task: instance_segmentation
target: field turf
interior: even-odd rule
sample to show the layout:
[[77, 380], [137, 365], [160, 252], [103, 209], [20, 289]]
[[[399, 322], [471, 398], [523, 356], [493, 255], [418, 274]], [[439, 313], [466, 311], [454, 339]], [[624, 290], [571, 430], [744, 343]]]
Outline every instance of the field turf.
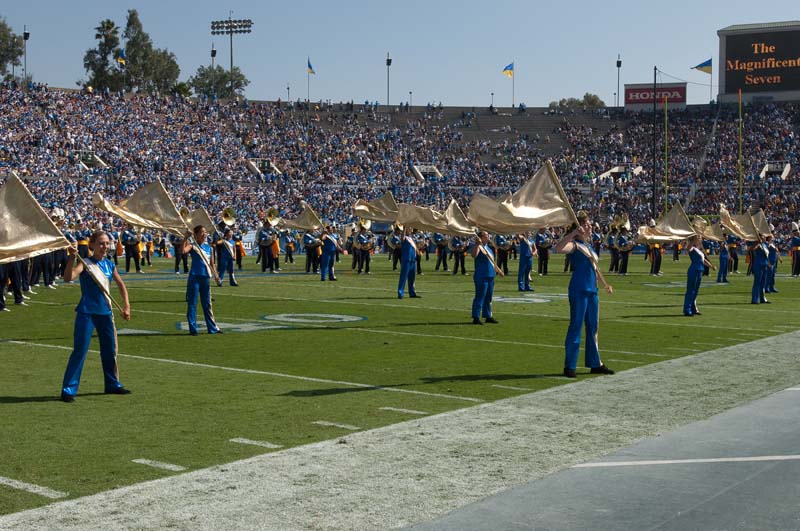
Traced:
[[[510, 261], [510, 276], [496, 281], [494, 314], [501, 324], [472, 326], [470, 312], [473, 289], [471, 277], [433, 271], [434, 257], [423, 263], [424, 276], [417, 276], [418, 299], [396, 299], [397, 276], [385, 256], [377, 255], [370, 276], [352, 273], [348, 255], [337, 266], [338, 282], [320, 282], [318, 275], [306, 275], [301, 264], [284, 265], [281, 274], [261, 274], [248, 256], [237, 287], [212, 288], [215, 315], [226, 334], [189, 337], [185, 322], [185, 276], [173, 274], [171, 261], [156, 259], [145, 275], [123, 275], [130, 291], [133, 319], [127, 323], [118, 318], [120, 375], [131, 396], [104, 395], [97, 342], [93, 340], [76, 402], [67, 405], [58, 400], [62, 376], [71, 348], [75, 305], [80, 295], [77, 285], [61, 285], [55, 290], [37, 288], [27, 307], [16, 306], [7, 298], [11, 312], [0, 313], [0, 449], [0, 515], [52, 503], [52, 498], [9, 486], [7, 479], [44, 487], [73, 498], [179, 473], [135, 463], [136, 458], [157, 461], [193, 470], [429, 415], [571, 383], [562, 377], [564, 337], [569, 313], [562, 257], [552, 258], [548, 277], [534, 276], [535, 293], [517, 292], [516, 261]], [[788, 259], [780, 266], [776, 294], [769, 295], [772, 305], [750, 305], [751, 276], [731, 274], [729, 285], [717, 285], [713, 276], [704, 278], [697, 304], [704, 315], [686, 319], [681, 313], [688, 259], [674, 262], [665, 254], [663, 277], [648, 276], [649, 264], [634, 254], [628, 276], [607, 275], [616, 293], [601, 296], [600, 348], [604, 363], [619, 371], [798, 329], [800, 280], [788, 277]], [[241, 438], [276, 446], [268, 447], [230, 441]], [[579, 379], [597, 377], [580, 367]]]

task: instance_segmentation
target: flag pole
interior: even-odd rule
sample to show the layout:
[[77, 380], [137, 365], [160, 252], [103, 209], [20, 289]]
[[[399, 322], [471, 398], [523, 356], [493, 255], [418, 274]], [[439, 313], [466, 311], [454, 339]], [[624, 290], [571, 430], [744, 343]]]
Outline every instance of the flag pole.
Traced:
[[515, 104], [515, 83], [516, 71], [515, 73], [516, 67], [515, 61], [516, 60], [512, 61], [513, 66], [512, 75], [512, 109], [514, 108]]
[[739, 142], [738, 163], [739, 185], [739, 214], [743, 214], [743, 175], [742, 154], [743, 130], [742, 107], [742, 92], [740, 88], [738, 91], [739, 115]]
[[668, 209], [668, 189], [669, 167], [669, 160], [668, 155], [669, 151], [668, 132], [668, 103], [666, 95], [664, 98], [664, 147], [665, 153], [664, 157], [665, 163], [664, 185], [665, 213]]

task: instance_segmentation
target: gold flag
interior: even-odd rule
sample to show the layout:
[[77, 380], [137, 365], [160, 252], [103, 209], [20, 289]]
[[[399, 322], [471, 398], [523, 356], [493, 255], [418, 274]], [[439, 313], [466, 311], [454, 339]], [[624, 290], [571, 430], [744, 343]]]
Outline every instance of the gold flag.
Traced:
[[680, 203], [676, 202], [670, 211], [665, 215], [652, 227], [644, 226], [640, 226], [637, 232], [637, 242], [642, 243], [665, 243], [684, 240], [696, 234], [695, 226], [693, 226]]
[[447, 226], [447, 230], [441, 232], [446, 234], [466, 236], [470, 236], [474, 235], [476, 231], [476, 227], [470, 223], [466, 216], [455, 200], [451, 200], [444, 214]]
[[443, 232], [447, 231], [447, 221], [444, 214], [433, 209], [405, 203], [400, 203], [398, 207], [396, 222], [402, 226], [414, 228], [425, 231], [439, 232]]
[[756, 213], [752, 215], [752, 219], [759, 233], [763, 235], [773, 235], [768, 221], [763, 210], [764, 209], [759, 209]]
[[399, 208], [391, 192], [387, 191], [383, 196], [371, 202], [360, 199], [356, 201], [353, 209], [355, 215], [363, 219], [368, 219], [373, 221], [393, 223], [396, 220]]
[[319, 230], [323, 225], [322, 221], [310, 206], [306, 206], [299, 216], [293, 220], [284, 219], [285, 226], [290, 228], [310, 231]]
[[748, 234], [748, 230], [741, 226], [737, 220], [732, 216], [723, 204], [720, 204], [720, 223], [730, 232], [739, 238], [746, 240], [752, 240], [753, 234]]
[[528, 182], [508, 198], [498, 201], [493, 200], [484, 195], [476, 193], [471, 201], [468, 212], [468, 219], [479, 227], [496, 233], [507, 234], [554, 226], [568, 226], [577, 220], [551, 163], [547, 161]]
[[160, 178], [140, 188], [131, 196], [115, 205], [104, 198], [99, 192], [93, 196], [93, 202], [96, 207], [112, 214], [136, 226], [165, 230], [173, 233], [182, 234], [186, 232], [186, 225], [178, 212], [160, 180]]
[[69, 247], [69, 243], [47, 214], [19, 178], [12, 174], [7, 178], [6, 182], [0, 189], [0, 264], [12, 262], [45, 254], [52, 251]]
[[211, 219], [205, 208], [201, 206], [190, 212], [189, 216], [184, 219], [189, 230], [193, 230], [195, 226], [201, 225], [206, 228], [209, 236], [213, 235], [216, 230], [215, 225]]

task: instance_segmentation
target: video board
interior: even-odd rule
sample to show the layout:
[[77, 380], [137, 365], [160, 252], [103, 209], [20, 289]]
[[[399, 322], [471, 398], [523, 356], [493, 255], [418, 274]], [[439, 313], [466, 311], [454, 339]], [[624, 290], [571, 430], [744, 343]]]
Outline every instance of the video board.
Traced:
[[725, 94], [736, 94], [740, 88], [743, 93], [787, 91], [800, 91], [800, 30], [788, 31], [766, 32], [732, 35], [726, 36], [724, 70]]

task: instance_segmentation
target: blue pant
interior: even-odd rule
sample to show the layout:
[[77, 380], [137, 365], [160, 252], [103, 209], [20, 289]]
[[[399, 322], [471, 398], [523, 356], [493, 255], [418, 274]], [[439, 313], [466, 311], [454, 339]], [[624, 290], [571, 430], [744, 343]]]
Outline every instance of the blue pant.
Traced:
[[331, 253], [323, 251], [321, 257], [320, 270], [321, 276], [321, 280], [325, 280], [327, 275], [329, 279], [335, 278], [334, 271], [334, 267], [335, 253]]
[[585, 353], [585, 366], [592, 368], [601, 366], [597, 340], [597, 335], [599, 323], [599, 300], [597, 292], [581, 292], [575, 293], [569, 292], [570, 312], [570, 322], [565, 341], [566, 354], [564, 367], [575, 370], [578, 360], [582, 330], [584, 326], [586, 330]]
[[770, 264], [771, 266], [766, 273], [765, 292], [776, 292], [775, 287], [775, 279], [777, 267], [777, 263], [773, 264]]
[[720, 255], [719, 260], [719, 267], [717, 277], [717, 282], [727, 282], [727, 278], [729, 258], [727, 254], [725, 255]]
[[214, 319], [211, 302], [210, 289], [210, 284], [211, 278], [189, 274], [186, 293], [187, 309], [187, 320], [189, 325], [189, 329], [192, 334], [197, 334], [196, 307], [198, 296], [199, 296], [204, 315], [207, 331], [211, 334], [217, 333], [219, 329]]
[[401, 298], [404, 296], [404, 289], [407, 282], [408, 286], [409, 296], [416, 296], [415, 286], [416, 266], [416, 261], [401, 262], [401, 268], [398, 287], [398, 297]]
[[230, 283], [232, 285], [236, 284], [233, 271], [234, 271], [234, 261], [226, 249], [220, 254], [219, 267], [220, 284], [224, 278], [225, 274], [228, 274]]
[[696, 301], [699, 291], [703, 270], [698, 270], [696, 271], [691, 269], [687, 271], [687, 284], [684, 302], [683, 311], [684, 315], [694, 315], [697, 311]]
[[766, 301], [765, 292], [768, 270], [766, 265], [755, 265], [752, 270], [754, 279], [751, 294], [751, 303], [762, 303]]
[[65, 371], [62, 386], [62, 394], [73, 396], [77, 395], [81, 375], [93, 332], [97, 328], [100, 345], [100, 353], [104, 376], [105, 392], [110, 392], [123, 387], [119, 380], [116, 358], [116, 332], [112, 315], [97, 315], [81, 313], [77, 313], [74, 328], [74, 346]]
[[525, 291], [529, 291], [531, 287], [529, 278], [532, 270], [532, 262], [533, 258], [532, 257], [520, 258], [519, 262], [518, 281], [518, 289]]
[[493, 317], [491, 307], [495, 277], [483, 278], [474, 278], [475, 292], [475, 296], [472, 303], [472, 319], [478, 319], [481, 315], [485, 318]]

